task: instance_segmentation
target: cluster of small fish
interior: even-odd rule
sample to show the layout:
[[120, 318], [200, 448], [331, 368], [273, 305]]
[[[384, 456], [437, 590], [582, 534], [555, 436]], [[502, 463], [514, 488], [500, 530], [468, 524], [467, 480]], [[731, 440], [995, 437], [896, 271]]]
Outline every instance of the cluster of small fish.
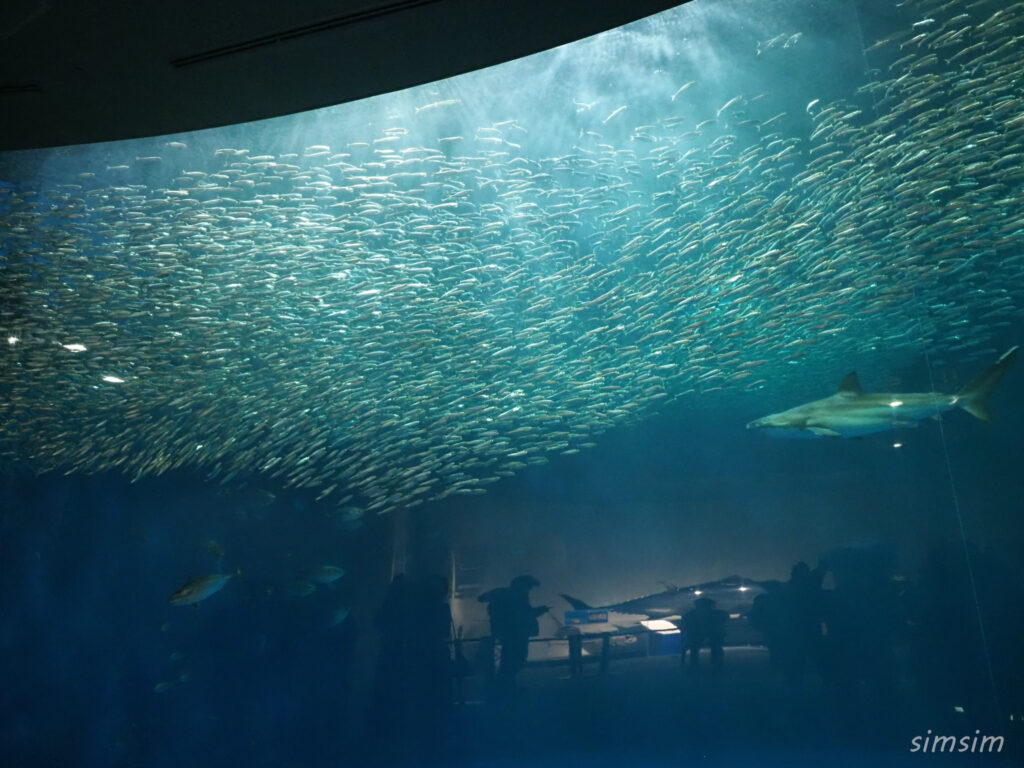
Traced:
[[316, 590], [317, 585], [328, 585], [332, 584], [342, 577], [345, 573], [344, 569], [333, 565], [322, 565], [312, 570], [307, 578], [296, 579], [289, 586], [289, 593], [297, 597], [306, 597], [313, 594]]
[[[242, 575], [240, 570], [235, 573], [213, 573], [194, 579], [189, 579], [169, 597], [168, 602], [174, 606], [194, 606], [220, 592], [237, 576]], [[308, 573], [308, 579], [299, 579], [291, 584], [287, 593], [294, 597], [307, 597], [315, 592], [317, 585], [326, 586], [332, 585], [345, 575], [345, 569], [335, 565], [322, 565], [314, 568]], [[166, 679], [155, 684], [153, 691], [158, 694], [166, 693], [179, 684], [188, 683], [192, 677], [191, 673], [181, 665], [187, 660], [183, 652], [175, 650], [168, 656], [173, 665], [169, 670], [172, 674]], [[326, 626], [337, 627], [344, 624], [350, 613], [350, 607], [346, 605], [332, 607], [328, 615]], [[215, 544], [220, 557], [225, 553], [215, 540], [204, 542], [204, 548], [208, 545]], [[168, 632], [173, 624], [166, 621], [161, 627], [161, 632]]]
[[[166, 679], [156, 683], [153, 689], [154, 693], [161, 694], [165, 693], [174, 688], [176, 684], [184, 684], [189, 682], [192, 678], [191, 672], [186, 669], [183, 665], [186, 660], [185, 654], [180, 651], [175, 650], [169, 654], [168, 660], [171, 663], [167, 671], [172, 673], [168, 676], [174, 679]], [[161, 627], [161, 631], [166, 632], [172, 625], [168, 622]]]
[[[995, 354], [993, 336], [1021, 315], [1024, 224], [1024, 102], [1020, 96], [1024, 3], [910, 3], [921, 19], [864, 52], [872, 74], [846, 101], [808, 103], [806, 116], [772, 114], [770, 97], [734, 96], [706, 116], [687, 109], [688, 83], [665, 93], [659, 120], [628, 127], [629, 116], [652, 111], [619, 107], [582, 125], [576, 144], [557, 157], [531, 152], [529, 126], [513, 119], [419, 143], [398, 123], [373, 139], [276, 155], [232, 147], [202, 158], [179, 141], [167, 142], [163, 154], [91, 171], [45, 187], [0, 188], [0, 451], [42, 469], [97, 472], [117, 467], [139, 476], [198, 466], [223, 481], [260, 472], [336, 500], [345, 517], [386, 512], [457, 494], [473, 494], [531, 464], [587, 448], [605, 429], [648, 416], [666, 400], [694, 393], [758, 391], [810, 353], [835, 362], [874, 350], [926, 349], [962, 359]], [[421, 106], [411, 120], [443, 112], [460, 121], [461, 101], [451, 99]], [[575, 104], [564, 119], [582, 121], [599, 109]], [[787, 135], [780, 128], [805, 119], [807, 136]]]

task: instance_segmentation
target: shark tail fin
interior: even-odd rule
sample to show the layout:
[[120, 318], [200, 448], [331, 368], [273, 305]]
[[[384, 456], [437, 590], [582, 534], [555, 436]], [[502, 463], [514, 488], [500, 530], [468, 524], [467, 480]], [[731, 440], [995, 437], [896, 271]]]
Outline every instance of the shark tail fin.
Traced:
[[574, 610], [587, 610], [592, 609], [590, 605], [583, 601], [565, 594], [561, 594], [561, 597], [567, 601], [572, 606]]
[[986, 422], [991, 421], [987, 401], [993, 389], [1003, 376], [1015, 357], [1019, 346], [1014, 346], [1002, 355], [998, 361], [975, 378], [954, 397], [954, 404], [981, 420]]

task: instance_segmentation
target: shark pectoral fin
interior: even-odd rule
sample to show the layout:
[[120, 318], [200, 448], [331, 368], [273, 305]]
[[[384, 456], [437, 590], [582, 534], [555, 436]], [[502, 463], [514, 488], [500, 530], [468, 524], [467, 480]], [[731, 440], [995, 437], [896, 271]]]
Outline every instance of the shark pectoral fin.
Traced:
[[825, 427], [808, 426], [807, 430], [820, 437], [841, 437], [841, 433]]

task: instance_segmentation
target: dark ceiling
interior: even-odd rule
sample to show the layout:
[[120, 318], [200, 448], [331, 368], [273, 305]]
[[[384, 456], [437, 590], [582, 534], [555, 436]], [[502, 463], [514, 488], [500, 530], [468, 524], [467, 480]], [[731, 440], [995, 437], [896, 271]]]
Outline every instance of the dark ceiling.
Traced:
[[167, 2], [148, 0], [4, 0], [0, 5], [0, 151], [149, 136], [254, 120], [357, 99], [451, 76], [556, 46], [677, 5], [681, 0], [350, 0]]

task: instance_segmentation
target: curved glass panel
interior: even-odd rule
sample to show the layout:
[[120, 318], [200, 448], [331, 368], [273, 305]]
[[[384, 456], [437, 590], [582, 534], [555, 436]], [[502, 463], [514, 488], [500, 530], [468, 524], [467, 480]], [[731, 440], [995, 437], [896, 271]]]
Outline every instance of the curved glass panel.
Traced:
[[1022, 666], [1020, 371], [1014, 368], [1024, 294], [1021, 56], [1024, 4], [702, 1], [542, 54], [423, 87], [305, 114], [185, 135], [0, 156], [0, 452], [3, 456], [0, 740], [14, 764], [524, 764], [714, 761], [725, 765], [902, 763], [941, 751], [988, 762], [1021, 754]]

